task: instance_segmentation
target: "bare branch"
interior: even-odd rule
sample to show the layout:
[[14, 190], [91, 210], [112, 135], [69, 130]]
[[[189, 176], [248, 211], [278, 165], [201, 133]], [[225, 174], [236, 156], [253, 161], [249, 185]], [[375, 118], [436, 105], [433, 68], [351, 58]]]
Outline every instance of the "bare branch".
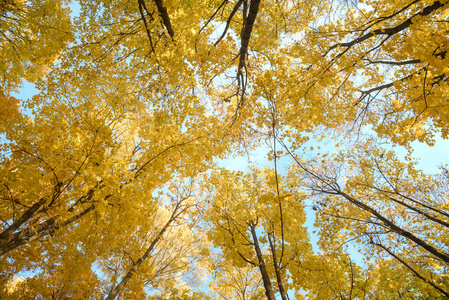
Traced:
[[233, 17], [243, 3], [243, 0], [239, 0], [231, 12], [227, 20], [225, 28], [222, 34], [218, 40], [214, 43], [214, 46], [217, 46], [219, 43], [225, 36], [228, 30]]

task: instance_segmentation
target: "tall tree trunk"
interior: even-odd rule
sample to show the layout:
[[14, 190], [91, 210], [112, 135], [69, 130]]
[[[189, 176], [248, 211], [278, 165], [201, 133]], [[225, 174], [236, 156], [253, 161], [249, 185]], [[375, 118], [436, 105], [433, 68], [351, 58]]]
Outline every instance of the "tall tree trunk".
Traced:
[[35, 212], [44, 204], [46, 200], [45, 198], [42, 198], [30, 207], [27, 211], [23, 213], [21, 217], [18, 219], [11, 225], [1, 233], [0, 234], [0, 243], [2, 244], [6, 244], [10, 242], [13, 238], [13, 234], [15, 230], [16, 230], [24, 223], [29, 220], [33, 217]]
[[280, 272], [280, 267], [277, 261], [277, 259], [274, 242], [271, 238], [271, 234], [272, 233], [268, 234], [268, 239], [270, 246], [271, 251], [272, 253], [274, 269], [275, 269], [276, 278], [279, 289], [279, 291], [281, 295], [282, 300], [288, 300], [287, 295], [285, 291], [285, 289], [283, 285], [282, 278]]
[[393, 231], [409, 240], [413, 241], [415, 243], [430, 253], [441, 259], [447, 263], [449, 263], [449, 254], [444, 252], [440, 251], [431, 245], [427, 243], [410, 232], [403, 229], [385, 217], [373, 208], [366, 204], [339, 190], [334, 191], [339, 195], [343, 196], [345, 198], [350, 202], [362, 209], [370, 213], [383, 222], [384, 225]]
[[64, 221], [58, 224], [56, 221], [61, 217], [57, 216], [53, 217], [39, 224], [32, 228], [23, 229], [22, 231], [15, 233], [11, 236], [9, 236], [7, 240], [0, 243], [0, 256], [5, 254], [10, 251], [22, 245], [27, 244], [31, 242], [39, 239], [50, 234], [54, 233], [55, 230], [59, 229], [68, 225], [79, 219], [94, 209], [94, 205], [93, 204], [79, 213]]
[[258, 259], [259, 267], [261, 273], [264, 286], [266, 293], [265, 293], [268, 299], [271, 300], [275, 300], [275, 296], [272, 287], [271, 283], [265, 264], [263, 257], [258, 240], [255, 228], [255, 224], [253, 222], [251, 225], [250, 223], [250, 228], [253, 239], [255, 251]]
[[106, 299], [107, 300], [114, 300], [117, 295], [117, 294], [121, 292], [127, 283], [138, 269], [143, 262], [147, 259], [149, 255], [153, 250], [155, 246], [161, 238], [174, 219], [170, 218], [169, 220], [157, 235], [152, 242], [145, 252], [142, 257], [141, 257], [136, 261], [128, 272], [121, 281], [110, 293]]
[[141, 257], [133, 264], [131, 268], [118, 285], [111, 291], [106, 300], [113, 300], [117, 295], [117, 294], [121, 292], [127, 283], [138, 269], [143, 262], [147, 259], [149, 255], [153, 250], [156, 245], [162, 237], [165, 232], [172, 223], [175, 220], [184, 212], [189, 208], [187, 207], [181, 209], [181, 202], [186, 199], [186, 198], [179, 202], [176, 206], [168, 221], [156, 236], [145, 252], [142, 257]]

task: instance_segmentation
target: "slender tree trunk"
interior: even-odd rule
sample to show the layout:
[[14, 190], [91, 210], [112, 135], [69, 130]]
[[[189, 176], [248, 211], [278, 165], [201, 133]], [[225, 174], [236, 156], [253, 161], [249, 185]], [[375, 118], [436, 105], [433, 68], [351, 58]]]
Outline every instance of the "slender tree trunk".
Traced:
[[6, 244], [10, 242], [13, 238], [13, 234], [15, 230], [16, 230], [24, 223], [33, 217], [34, 213], [46, 202], [45, 198], [42, 198], [28, 209], [27, 211], [23, 213], [21, 217], [18, 219], [10, 226], [1, 233], [0, 234], [0, 245]]
[[156, 5], [159, 13], [163, 21], [165, 28], [166, 26], [167, 31], [172, 39], [174, 38], [175, 33], [172, 27], [170, 19], [166, 8], [163, 2], [163, 0], [155, 0]]
[[449, 300], [449, 293], [436, 285], [430, 280], [421, 275], [414, 269], [408, 264], [406, 262], [396, 255], [386, 247], [381, 244], [372, 242], [371, 243], [381, 248], [387, 252], [407, 268], [417, 277], [426, 283], [430, 285], [441, 293], [444, 294]]
[[6, 242], [0, 243], [0, 256], [5, 254], [10, 251], [22, 245], [32, 242], [52, 233], [59, 228], [64, 227], [72, 223], [87, 214], [95, 208], [93, 204], [76, 215], [58, 224], [55, 223], [60, 216], [53, 217], [39, 224], [31, 229], [29, 228], [25, 229], [10, 236]]
[[[411, 233], [403, 229], [385, 217], [380, 213], [370, 206], [341, 191], [339, 187], [334, 185], [335, 183], [328, 180], [322, 177], [316, 173], [303, 166], [293, 155], [283, 143], [284, 147], [297, 164], [307, 173], [323, 183], [328, 189], [332, 190], [327, 192], [324, 188], [320, 191], [327, 194], [337, 195], [341, 196], [345, 198], [351, 203], [364, 210], [370, 213], [382, 222], [383, 224], [394, 232], [412, 241], [430, 253], [444, 261], [444, 262], [449, 263], [449, 254], [441, 251], [437, 249], [423, 240]], [[434, 3], [439, 3], [438, 1]]]
[[250, 4], [249, 11], [244, 28], [242, 29], [241, 38], [241, 44], [239, 62], [238, 68], [238, 72], [240, 72], [244, 68], [246, 57], [247, 52], [250, 38], [254, 23], [259, 10], [259, 5], [261, 1], [259, 0], [252, 0]]
[[265, 293], [268, 299], [271, 300], [275, 300], [275, 296], [272, 287], [271, 283], [265, 264], [263, 257], [258, 240], [255, 228], [255, 224], [250, 224], [250, 228], [253, 239], [255, 251], [258, 259], [259, 267], [261, 273], [264, 286], [266, 293]]
[[393, 201], [410, 209], [411, 210], [424, 216], [428, 219], [440, 224], [448, 228], [449, 228], [449, 223], [444, 221], [425, 212], [420, 210], [419, 209], [408, 204], [402, 201], [396, 199], [392, 197], [389, 197], [389, 199]]
[[147, 259], [149, 255], [153, 250], [155, 246], [159, 241], [172, 222], [175, 220], [174, 213], [167, 222], [154, 239], [143, 255], [133, 264], [131, 268], [121, 281], [109, 294], [105, 300], [114, 300], [117, 294], [121, 292], [127, 283], [138, 269], [143, 262]]
[[389, 228], [393, 231], [402, 236], [412, 241], [430, 253], [441, 259], [447, 263], [449, 263], [449, 254], [442, 252], [411, 233], [401, 228], [389, 220], [374, 209], [366, 204], [360, 201], [341, 191], [335, 191], [337, 193], [345, 198], [350, 202], [354, 204], [360, 208], [370, 213], [383, 222], [385, 226]]
[[[93, 204], [79, 213], [62, 222], [57, 224], [58, 219], [60, 219], [59, 215], [54, 216], [32, 227], [25, 228], [17, 232], [13, 232], [20, 228], [23, 224], [35, 217], [35, 212], [44, 205], [46, 201], [46, 198], [42, 198], [32, 206], [17, 220], [10, 226], [0, 234], [0, 256], [20, 246], [34, 241], [54, 232], [55, 230], [66, 226], [82, 217], [94, 209], [94, 204]], [[93, 188], [88, 191], [86, 195], [79, 198], [68, 210], [69, 214], [75, 212], [75, 207], [79, 205], [83, 199], [88, 201], [92, 199], [95, 189]], [[112, 196], [110, 194], [103, 199], [106, 200]], [[97, 187], [103, 188], [100, 181]]]
[[273, 259], [273, 263], [275, 271], [277, 283], [279, 288], [279, 291], [281, 295], [282, 300], [288, 300], [287, 295], [285, 291], [285, 289], [283, 285], [282, 278], [280, 271], [280, 267], [278, 264], [277, 259], [274, 242], [273, 242], [271, 238], [271, 234], [268, 234], [268, 238]]

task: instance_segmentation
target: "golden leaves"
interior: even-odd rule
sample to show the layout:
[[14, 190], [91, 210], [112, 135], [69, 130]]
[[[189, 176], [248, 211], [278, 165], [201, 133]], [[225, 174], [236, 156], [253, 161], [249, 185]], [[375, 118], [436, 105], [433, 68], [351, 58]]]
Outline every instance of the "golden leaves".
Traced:
[[[410, 254], [412, 266], [425, 275], [442, 273], [445, 269], [414, 248], [408, 251], [412, 243], [387, 231], [360, 203], [364, 203], [410, 231], [416, 231], [445, 251], [449, 240], [437, 230], [444, 225], [430, 225], [435, 210], [448, 210], [443, 181], [419, 171], [416, 164], [401, 160], [394, 152], [379, 147], [377, 137], [404, 146], [415, 140], [430, 143], [437, 132], [448, 135], [447, 88], [447, 13], [436, 1], [406, 2], [361, 1], [357, 9], [314, 1], [262, 1], [242, 60], [239, 40], [251, 1], [163, 1], [122, 1], [80, 1], [80, 16], [71, 25], [65, 1], [3, 1], [0, 23], [4, 33], [0, 39], [1, 70], [0, 127], [6, 138], [2, 145], [0, 182], [2, 231], [10, 229], [14, 242], [1, 245], [20, 247], [21, 252], [10, 249], [8, 272], [31, 267], [23, 262], [28, 259], [45, 271], [25, 283], [48, 294], [60, 283], [77, 292], [77, 279], [85, 290], [107, 290], [126, 274], [153, 237], [159, 242], [153, 255], [124, 291], [124, 295], [144, 297], [143, 285], [157, 286], [165, 265], [150, 259], [178, 258], [161, 287], [169, 295], [191, 297], [182, 292], [169, 293], [179, 282], [168, 277], [190, 271], [190, 258], [208, 254], [206, 233], [228, 260], [216, 268], [227, 274], [217, 274], [216, 292], [229, 296], [223, 287], [234, 276], [248, 279], [252, 285], [260, 284], [258, 276], [240, 276], [263, 265], [256, 257], [255, 242], [260, 243], [269, 275], [294, 276], [294, 289], [324, 300], [339, 295], [356, 298], [364, 289], [381, 298], [389, 298], [397, 290], [425, 291], [424, 284], [410, 277], [406, 267], [393, 260], [383, 259], [378, 243], [389, 245], [401, 257]], [[282, 177], [270, 168], [240, 173], [227, 170], [211, 171], [217, 156], [238, 155], [265, 141], [279, 144], [285, 137], [295, 150], [302, 148], [311, 136], [351, 138], [351, 145], [337, 156], [316, 158], [307, 176], [301, 167]], [[379, 265], [367, 264], [368, 277], [342, 251], [313, 256], [304, 225], [308, 206], [317, 213], [315, 225], [321, 237], [319, 244], [324, 250], [337, 249], [349, 236]], [[196, 177], [206, 171], [202, 187], [210, 193], [207, 198], [192, 196], [183, 203], [193, 211], [171, 228], [168, 235], [157, 230], [177, 204], [174, 195], [179, 192], [179, 179]], [[18, 101], [7, 94], [25, 80], [37, 82], [40, 93], [22, 105], [33, 110], [30, 120], [21, 115]], [[240, 3], [224, 40], [215, 42], [236, 3]], [[245, 73], [245, 101], [242, 107], [241, 83], [235, 76], [236, 68]], [[341, 200], [341, 191], [360, 201], [358, 206]], [[268, 156], [284, 159], [285, 149], [272, 149]], [[361, 137], [367, 128], [377, 138], [368, 142]], [[41, 200], [46, 204], [33, 212], [29, 209]], [[274, 265], [283, 254], [285, 268]], [[92, 265], [102, 269], [106, 274], [92, 273]], [[319, 147], [307, 145], [307, 151], [312, 155]], [[322, 192], [334, 192], [311, 203]], [[410, 208], [414, 196], [421, 202]], [[254, 297], [264, 294], [256, 287]], [[86, 263], [76, 260], [84, 254]], [[207, 266], [203, 259], [197, 266]], [[53, 275], [54, 281], [44, 282]]]
[[21, 3], [8, 3], [8, 1], [2, 4], [7, 6], [0, 14], [0, 27], [4, 33], [0, 38], [0, 54], [3, 58], [0, 64], [0, 70], [4, 74], [0, 79], [1, 88], [7, 92], [15, 90], [22, 84], [23, 80], [34, 82], [39, 79], [47, 73], [47, 67], [55, 62], [62, 50], [66, 48], [69, 42], [73, 41], [72, 29], [68, 12], [68, 8], [61, 5], [60, 0], [53, 0], [51, 1], [24, 1]]

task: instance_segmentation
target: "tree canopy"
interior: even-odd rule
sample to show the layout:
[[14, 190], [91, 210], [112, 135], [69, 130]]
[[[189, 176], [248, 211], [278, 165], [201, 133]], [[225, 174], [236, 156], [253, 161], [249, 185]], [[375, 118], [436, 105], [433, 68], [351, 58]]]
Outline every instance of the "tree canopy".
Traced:
[[[449, 167], [442, 160], [437, 174], [424, 167], [412, 156], [416, 143], [436, 147], [449, 136], [449, 29], [447, 0], [409, 0], [405, 1], [189, 0], [6, 0], [0, 2], [0, 228], [0, 298], [13, 299], [441, 299], [449, 299]], [[254, 163], [244, 170], [226, 169], [221, 161], [248, 157], [266, 149], [267, 166]], [[38, 93], [27, 100], [20, 95], [24, 85], [35, 84]]]

